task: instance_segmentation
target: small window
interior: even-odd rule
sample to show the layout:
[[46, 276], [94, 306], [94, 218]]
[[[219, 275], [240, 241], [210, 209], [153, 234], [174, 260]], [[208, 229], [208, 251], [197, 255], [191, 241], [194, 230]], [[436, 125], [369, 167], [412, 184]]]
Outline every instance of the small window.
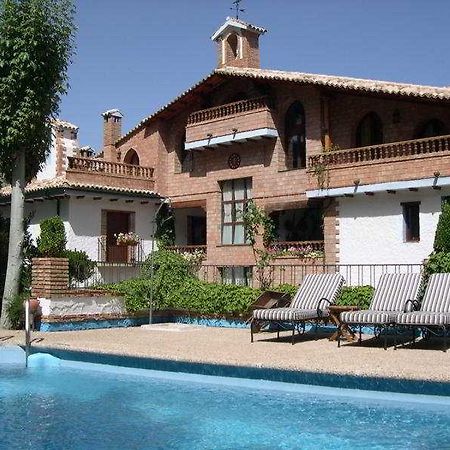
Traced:
[[220, 270], [223, 285], [224, 284], [230, 284], [244, 286], [252, 286], [252, 267], [242, 266], [235, 266], [233, 267], [221, 267]]
[[383, 126], [382, 122], [380, 118], [374, 111], [365, 115], [361, 120], [358, 125], [356, 133], [356, 147], [362, 147], [383, 144]]
[[126, 154], [124, 158], [124, 163], [136, 166], [140, 166], [140, 162], [139, 157], [137, 153], [134, 149], [130, 149]]
[[403, 210], [404, 232], [404, 238], [405, 242], [416, 242], [420, 241], [420, 202], [409, 202], [407, 203], [402, 203]]

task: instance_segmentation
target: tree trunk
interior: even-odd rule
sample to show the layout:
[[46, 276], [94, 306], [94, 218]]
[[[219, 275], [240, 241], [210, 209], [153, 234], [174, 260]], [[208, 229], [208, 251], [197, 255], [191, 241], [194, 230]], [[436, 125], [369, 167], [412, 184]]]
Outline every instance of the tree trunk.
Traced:
[[12, 188], [11, 199], [10, 224], [8, 255], [7, 267], [0, 320], [0, 327], [5, 328], [10, 328], [11, 324], [6, 312], [9, 304], [12, 300], [19, 292], [19, 286], [23, 255], [22, 254], [22, 249], [24, 237], [24, 198], [25, 176], [25, 152], [19, 150], [16, 155], [15, 164], [12, 173], [12, 180], [11, 184]]

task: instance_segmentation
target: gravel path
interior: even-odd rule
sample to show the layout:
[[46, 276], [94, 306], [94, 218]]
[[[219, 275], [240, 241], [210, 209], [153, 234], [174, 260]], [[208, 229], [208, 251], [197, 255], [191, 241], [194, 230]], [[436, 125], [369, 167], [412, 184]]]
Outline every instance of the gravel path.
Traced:
[[[450, 381], [450, 350], [446, 354], [440, 350], [442, 342], [438, 340], [425, 343], [418, 342], [413, 349], [409, 345], [395, 351], [391, 345], [385, 352], [381, 343], [368, 336], [364, 339], [362, 347], [355, 344], [345, 344], [338, 350], [336, 342], [329, 342], [325, 335], [316, 340], [312, 334], [297, 339], [296, 345], [291, 345], [288, 336], [277, 342], [274, 334], [263, 333], [256, 335], [256, 343], [250, 344], [250, 330], [168, 325], [155, 325], [152, 329], [134, 328], [121, 328], [49, 333], [34, 333], [32, 345], [77, 350], [197, 362], [275, 368], [368, 376]], [[0, 345], [23, 344], [24, 340], [23, 332], [0, 330]]]

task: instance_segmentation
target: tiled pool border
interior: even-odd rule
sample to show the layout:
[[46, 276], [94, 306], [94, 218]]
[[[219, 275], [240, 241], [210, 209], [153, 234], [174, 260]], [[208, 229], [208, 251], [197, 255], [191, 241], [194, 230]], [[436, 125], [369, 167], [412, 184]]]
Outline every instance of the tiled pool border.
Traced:
[[424, 380], [401, 379], [381, 377], [370, 377], [344, 374], [297, 371], [284, 369], [240, 366], [182, 361], [143, 357], [108, 354], [59, 349], [41, 346], [32, 348], [32, 353], [47, 353], [63, 360], [75, 361], [151, 370], [170, 372], [180, 372], [192, 374], [259, 380], [339, 388], [398, 393], [432, 395], [450, 397], [450, 382], [443, 382]]

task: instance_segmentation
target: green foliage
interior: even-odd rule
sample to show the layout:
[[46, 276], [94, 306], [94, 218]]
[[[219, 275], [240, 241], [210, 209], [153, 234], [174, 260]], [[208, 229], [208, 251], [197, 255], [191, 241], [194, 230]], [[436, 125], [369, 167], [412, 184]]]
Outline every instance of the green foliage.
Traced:
[[149, 307], [149, 303], [150, 293], [152, 288], [152, 284], [151, 280], [142, 278], [127, 280], [118, 283], [105, 286], [102, 286], [102, 289], [106, 289], [120, 296], [124, 297], [127, 311], [132, 312], [136, 312]]
[[0, 170], [10, 182], [13, 165], [15, 164], [16, 152], [21, 151], [26, 153], [26, 169], [27, 179], [31, 179], [45, 161], [51, 141], [51, 118], [57, 114], [61, 95], [67, 92], [67, 70], [73, 50], [74, 20], [74, 7], [71, 0], [3, 0], [0, 4]]
[[155, 238], [158, 244], [159, 248], [162, 248], [176, 244], [175, 243], [175, 224], [173, 212], [171, 208], [167, 204], [163, 204], [160, 209], [156, 217], [156, 227]]
[[425, 276], [426, 280], [431, 274], [436, 273], [450, 273], [450, 253], [446, 252], [435, 252], [430, 255], [424, 267]]
[[176, 290], [187, 278], [193, 278], [192, 270], [192, 266], [181, 254], [167, 250], [160, 250], [153, 253], [153, 257], [149, 256], [144, 264], [141, 277], [145, 279], [152, 279], [152, 259], [154, 268], [153, 279], [153, 298], [155, 303], [162, 303], [172, 290]]
[[[158, 300], [154, 305], [155, 309], [168, 309], [185, 310], [198, 314], [212, 314], [237, 316], [244, 314], [260, 294], [261, 290], [243, 286], [217, 284], [204, 282], [195, 278], [189, 277], [172, 289], [166, 291], [158, 290]], [[124, 296], [127, 310], [131, 312], [135, 312], [148, 307], [148, 300], [152, 286], [151, 280], [142, 278], [124, 281], [106, 288], [120, 295]]]
[[299, 287], [300, 286], [297, 286], [289, 284], [284, 284], [271, 288], [272, 291], [280, 292], [289, 294], [291, 297], [292, 298], [294, 297]]
[[28, 294], [18, 294], [20, 295], [15, 295], [9, 303], [6, 312], [11, 323], [12, 329], [19, 329], [24, 319], [24, 309], [23, 302], [28, 298]]
[[165, 308], [186, 310], [201, 314], [213, 314], [237, 316], [244, 314], [261, 293], [259, 289], [243, 286], [218, 284], [216, 283], [207, 283], [194, 278], [189, 278], [179, 288], [170, 292], [166, 299], [164, 306]]
[[367, 309], [369, 306], [373, 297], [374, 289], [372, 286], [369, 285], [365, 286], [353, 286], [343, 287], [341, 293], [336, 302], [337, 305], [348, 306], [356, 305], [362, 309]]
[[442, 206], [442, 212], [441, 212], [436, 230], [434, 244], [434, 250], [436, 253], [443, 252], [450, 252], [450, 203], [444, 202]]
[[[273, 278], [273, 270], [270, 265], [276, 255], [270, 251], [270, 247], [275, 238], [275, 223], [265, 211], [250, 200], [247, 203], [243, 216], [246, 240], [252, 247], [256, 268], [256, 274], [259, 284], [262, 289], [266, 289], [272, 284]], [[261, 248], [258, 241], [260, 236], [263, 245]]]
[[86, 252], [82, 251], [74, 250], [65, 250], [65, 257], [67, 257], [69, 261], [69, 283], [71, 284], [75, 281], [81, 283], [88, 279], [93, 275], [96, 263], [91, 260], [88, 256]]
[[61, 218], [57, 216], [55, 216], [43, 220], [40, 224], [40, 235], [37, 240], [37, 245], [40, 256], [53, 257], [64, 257], [66, 244], [66, 237], [64, 224]]

